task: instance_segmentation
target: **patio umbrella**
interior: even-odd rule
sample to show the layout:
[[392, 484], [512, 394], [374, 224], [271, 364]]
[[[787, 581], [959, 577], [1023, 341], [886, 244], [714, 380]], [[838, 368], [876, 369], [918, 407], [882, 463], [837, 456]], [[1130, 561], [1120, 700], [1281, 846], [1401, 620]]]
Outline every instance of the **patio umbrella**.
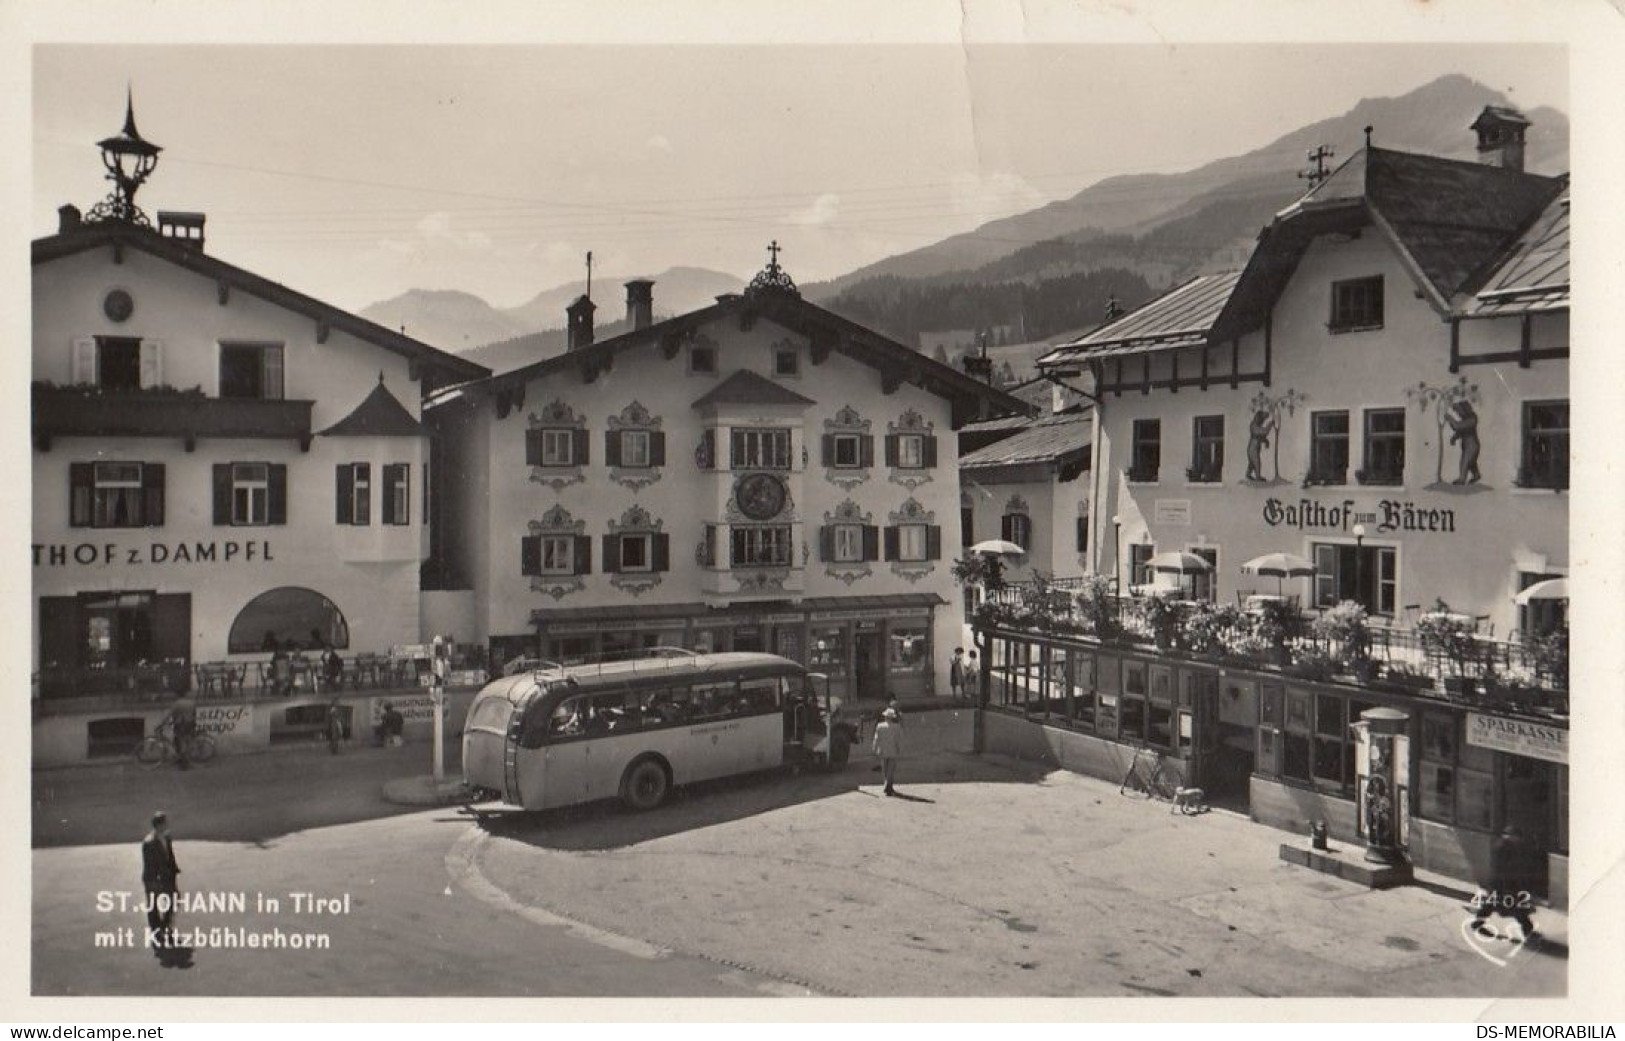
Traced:
[[1241, 572], [1245, 574], [1254, 574], [1267, 577], [1277, 577], [1279, 595], [1285, 578], [1295, 578], [1310, 577], [1317, 573], [1317, 569], [1311, 561], [1289, 553], [1277, 552], [1264, 555], [1241, 564]]
[[1026, 550], [1016, 543], [1005, 540], [985, 540], [969, 547], [970, 552], [1000, 555], [1025, 555]]
[[1192, 553], [1180, 551], [1170, 551], [1152, 556], [1147, 562], [1148, 566], [1155, 571], [1166, 572], [1176, 572], [1182, 575], [1193, 572], [1202, 573], [1212, 570], [1212, 565], [1207, 559]]
[[1518, 606], [1528, 606], [1531, 602], [1544, 601], [1565, 601], [1569, 599], [1566, 576], [1536, 582], [1517, 594], [1513, 599]]

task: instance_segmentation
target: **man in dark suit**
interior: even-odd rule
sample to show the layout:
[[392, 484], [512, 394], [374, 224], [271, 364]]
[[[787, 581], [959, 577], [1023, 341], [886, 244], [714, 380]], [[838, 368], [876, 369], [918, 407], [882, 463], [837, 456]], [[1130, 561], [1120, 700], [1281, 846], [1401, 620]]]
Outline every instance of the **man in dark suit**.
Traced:
[[158, 810], [151, 818], [152, 829], [142, 841], [142, 879], [148, 902], [147, 916], [150, 929], [155, 933], [159, 948], [171, 947], [173, 943], [174, 902], [178, 888], [178, 866], [168, 828], [166, 814]]

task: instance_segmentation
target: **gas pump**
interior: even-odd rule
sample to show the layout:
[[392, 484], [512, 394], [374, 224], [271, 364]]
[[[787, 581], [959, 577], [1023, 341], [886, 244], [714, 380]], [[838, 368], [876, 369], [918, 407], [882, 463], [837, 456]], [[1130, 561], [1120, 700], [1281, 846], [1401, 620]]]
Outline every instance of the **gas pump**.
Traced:
[[1373, 708], [1362, 712], [1360, 722], [1350, 725], [1355, 741], [1355, 776], [1357, 831], [1367, 844], [1365, 859], [1373, 863], [1397, 866], [1406, 862], [1405, 849], [1408, 845], [1409, 765], [1408, 713], [1390, 708]]

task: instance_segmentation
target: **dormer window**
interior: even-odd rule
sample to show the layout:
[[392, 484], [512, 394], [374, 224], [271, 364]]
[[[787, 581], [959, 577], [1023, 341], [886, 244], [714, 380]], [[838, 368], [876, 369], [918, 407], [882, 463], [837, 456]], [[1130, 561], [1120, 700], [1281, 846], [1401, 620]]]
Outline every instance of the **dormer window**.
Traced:
[[1339, 332], [1381, 328], [1384, 322], [1383, 276], [1374, 276], [1365, 278], [1333, 282], [1332, 287], [1331, 312], [1328, 327], [1332, 332]]

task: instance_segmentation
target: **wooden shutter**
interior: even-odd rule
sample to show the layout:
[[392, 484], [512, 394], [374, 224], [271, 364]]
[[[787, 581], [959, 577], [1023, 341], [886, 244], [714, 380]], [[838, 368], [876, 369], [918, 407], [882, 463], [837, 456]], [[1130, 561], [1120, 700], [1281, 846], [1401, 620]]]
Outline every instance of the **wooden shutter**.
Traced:
[[860, 466], [866, 468], [874, 466], [874, 438], [871, 434], [860, 435]]
[[884, 453], [885, 466], [897, 468], [899, 456], [899, 435], [887, 435], [885, 438]]
[[542, 441], [542, 430], [535, 428], [525, 430], [525, 456], [527, 465], [536, 466], [542, 465], [543, 458]]
[[862, 529], [862, 560], [866, 562], [877, 561], [880, 557], [880, 530], [878, 526], [872, 525], [864, 525]]
[[336, 524], [353, 524], [354, 473], [351, 464], [339, 464], [336, 468]]
[[71, 380], [73, 384], [87, 384], [94, 385], [98, 382], [97, 363], [98, 357], [97, 342], [93, 336], [73, 339], [71, 363]]
[[665, 434], [660, 431], [652, 431], [648, 433], [649, 441], [649, 460], [651, 467], [665, 466]]
[[94, 485], [94, 463], [71, 463], [69, 468], [70, 484], [70, 495], [69, 522], [71, 527], [86, 527], [92, 525], [92, 505]]
[[1006, 514], [1001, 517], [1001, 538], [1006, 541], [1014, 542], [1014, 516], [1010, 514]]
[[392, 495], [395, 464], [385, 464], [381, 469], [381, 498], [380, 521], [383, 525], [395, 525], [393, 494]]
[[267, 520], [270, 525], [286, 525], [288, 512], [287, 487], [287, 464], [270, 464], [268, 468], [268, 499]]
[[142, 495], [143, 525], [149, 527], [158, 527], [164, 525], [165, 503], [165, 486], [166, 468], [164, 463], [144, 463], [142, 467]]
[[622, 432], [618, 430], [610, 430], [605, 432], [605, 462], [607, 466], [618, 467], [622, 465]]
[[159, 340], [143, 339], [139, 347], [139, 383], [142, 388], [158, 387], [163, 384], [163, 370], [162, 361], [163, 345]]
[[573, 465], [584, 466], [589, 463], [589, 440], [586, 430], [582, 429], [572, 431], [572, 439], [573, 451], [572, 455]]
[[592, 540], [590, 536], [575, 536], [573, 540], [573, 574], [580, 575], [590, 574], [592, 570]]
[[[821, 562], [832, 562], [836, 559], [835, 548], [835, 527], [830, 525], [826, 525], [819, 528], [819, 558]], [[829, 439], [829, 435], [825, 435], [826, 444]]]
[[521, 540], [521, 574], [527, 576], [539, 575], [541, 571], [541, 548], [542, 536], [524, 536]]
[[899, 528], [895, 526], [887, 526], [884, 530], [884, 560], [889, 561], [894, 561], [898, 559], [899, 553]]
[[830, 467], [834, 466], [836, 461], [835, 442], [835, 435], [826, 433], [821, 436], [821, 462], [823, 466]]
[[619, 535], [604, 535], [602, 539], [602, 570], [606, 573], [616, 573], [620, 571]]
[[933, 436], [924, 436], [922, 440], [922, 463], [925, 468], [935, 468], [938, 462], [937, 445], [937, 438]]
[[941, 542], [941, 534], [942, 530], [940, 525], [928, 525], [926, 529], [926, 548], [925, 559], [933, 561], [940, 560], [942, 555]]
[[178, 659], [189, 662], [191, 655], [191, 594], [159, 594], [154, 597], [152, 617], [152, 647], [155, 657], [162, 659]]
[[212, 466], [213, 502], [213, 523], [218, 526], [229, 526], [232, 522], [232, 467], [230, 463], [217, 463]]
[[670, 568], [670, 558], [669, 535], [665, 533], [654, 533], [651, 539], [652, 567], [653, 572], [668, 572]]

